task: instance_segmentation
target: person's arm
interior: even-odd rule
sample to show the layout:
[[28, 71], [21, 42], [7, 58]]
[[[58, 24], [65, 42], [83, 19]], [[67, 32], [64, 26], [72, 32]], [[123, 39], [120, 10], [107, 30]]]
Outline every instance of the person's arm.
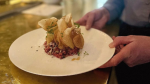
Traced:
[[122, 13], [123, 10], [125, 5], [124, 4], [124, 0], [109, 0], [102, 6], [104, 7], [109, 11], [110, 15], [109, 21], [107, 22], [110, 22], [116, 19], [117, 18], [119, 18]]
[[80, 23], [78, 24], [86, 26], [86, 29], [89, 29], [93, 27], [94, 28], [98, 29], [102, 29], [105, 25], [106, 23], [111, 21], [115, 19], [120, 16], [122, 11], [124, 8], [124, 0], [108, 0], [104, 5], [104, 6], [98, 9], [96, 9], [92, 11], [89, 12], [77, 21], [76, 23]]

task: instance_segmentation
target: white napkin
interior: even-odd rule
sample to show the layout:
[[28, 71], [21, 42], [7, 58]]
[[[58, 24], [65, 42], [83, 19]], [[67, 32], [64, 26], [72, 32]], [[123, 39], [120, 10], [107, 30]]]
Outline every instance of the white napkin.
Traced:
[[22, 13], [29, 14], [37, 15], [44, 16], [49, 16], [63, 9], [61, 8], [63, 7], [56, 5], [51, 5], [45, 4], [41, 4], [41, 5], [28, 9], [22, 12]]

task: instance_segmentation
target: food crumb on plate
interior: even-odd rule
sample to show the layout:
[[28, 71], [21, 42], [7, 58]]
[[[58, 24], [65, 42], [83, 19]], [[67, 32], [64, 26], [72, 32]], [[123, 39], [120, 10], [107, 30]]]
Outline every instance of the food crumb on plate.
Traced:
[[76, 57], [78, 58], [73, 58], [72, 61], [76, 60], [80, 60], [80, 57]]

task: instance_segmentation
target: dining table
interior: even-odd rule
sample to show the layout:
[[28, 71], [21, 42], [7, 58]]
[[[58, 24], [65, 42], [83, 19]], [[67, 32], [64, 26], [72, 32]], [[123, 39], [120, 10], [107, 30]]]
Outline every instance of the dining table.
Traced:
[[[38, 15], [32, 14], [23, 13], [22, 11], [29, 9], [27, 8], [32, 8], [41, 4], [46, 4], [42, 2], [41, 1], [37, 3], [38, 2], [32, 3], [21, 2], [11, 5], [13, 4], [9, 4], [0, 6], [0, 54], [0, 84], [110, 84], [112, 71], [112, 68], [98, 68], [94, 70], [80, 74], [77, 75], [56, 77], [50, 76], [43, 76], [35, 74], [29, 73], [21, 69], [16, 66], [10, 61], [9, 54], [9, 49], [12, 43], [19, 37], [26, 33], [36, 29], [38, 29], [41, 27], [38, 25], [38, 21], [42, 19], [47, 18], [53, 17], [60, 18], [65, 14], [68, 13], [67, 9], [68, 10], [72, 10], [70, 11], [69, 12], [73, 12], [72, 16], [75, 20], [76, 21], [79, 19], [88, 12], [94, 9], [98, 8], [103, 5], [100, 4], [101, 2], [98, 3], [99, 0], [88, 0], [85, 2], [86, 0], [79, 0], [84, 2], [79, 2], [83, 4], [81, 5], [82, 10], [81, 10], [77, 7], [72, 7], [72, 9], [68, 9], [68, 6], [72, 6], [74, 3], [78, 3], [76, 2], [69, 2], [74, 0], [63, 0], [59, 3], [61, 4], [53, 4], [61, 7], [63, 8], [54, 13], [47, 16]], [[115, 21], [110, 24], [108, 24], [101, 30], [98, 31], [102, 31], [109, 35], [110, 37], [119, 35], [118, 34], [119, 28], [119, 22], [117, 21]], [[52, 5], [51, 4], [47, 4], [50, 5]], [[78, 11], [78, 12], [76, 11], [77, 9]], [[105, 1], [107, 0], [103, 0]], [[97, 3], [97, 7], [96, 5]], [[84, 4], [84, 8], [83, 6]], [[17, 13], [16, 11], [17, 9]]]

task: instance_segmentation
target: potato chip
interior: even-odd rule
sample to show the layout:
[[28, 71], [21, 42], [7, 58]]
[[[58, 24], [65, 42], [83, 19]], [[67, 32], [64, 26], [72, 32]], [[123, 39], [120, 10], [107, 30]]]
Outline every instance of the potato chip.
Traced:
[[44, 30], [49, 31], [50, 29], [50, 28], [58, 26], [57, 25], [57, 23], [58, 19], [54, 17], [53, 17], [49, 19], [44, 19], [38, 22], [38, 23]]
[[72, 29], [71, 28], [67, 28], [62, 35], [62, 42], [67, 46], [73, 49], [74, 47], [74, 45], [71, 37], [71, 33]]
[[73, 19], [71, 19], [71, 23], [72, 27], [75, 27]]
[[65, 16], [65, 20], [67, 23], [71, 21], [72, 17], [71, 13], [70, 13]]
[[65, 19], [66, 16], [62, 16], [61, 20], [62, 19]]
[[54, 32], [54, 42], [58, 44], [57, 38], [58, 30], [57, 28]]
[[72, 27], [72, 31], [71, 36], [73, 39], [77, 34], [81, 34], [81, 29], [79, 28]]
[[71, 24], [72, 16], [70, 12], [69, 14], [67, 14], [65, 18], [65, 22], [66, 22], [68, 27], [72, 27], [72, 22]]
[[58, 48], [60, 49], [64, 49], [65, 47], [65, 46], [62, 41], [62, 36], [60, 32], [57, 33], [57, 38], [56, 38], [58, 42]]
[[49, 44], [49, 43], [53, 41], [54, 37], [54, 34], [48, 33], [47, 34], [46, 38], [47, 44], [48, 46]]
[[80, 34], [76, 35], [73, 39], [73, 41], [74, 45], [78, 48], [81, 48], [82, 49], [84, 45], [84, 39], [82, 35]]
[[48, 30], [49, 33], [54, 34], [54, 32], [57, 28], [58, 29], [57, 25], [56, 27], [53, 27], [49, 29]]
[[40, 26], [45, 30], [47, 31], [47, 29], [44, 29], [44, 25], [48, 19], [43, 19], [39, 21], [38, 24]]
[[77, 34], [74, 27], [72, 27], [71, 36], [72, 40]]
[[81, 34], [81, 29], [80, 28], [76, 28], [74, 29], [77, 34]]
[[60, 19], [60, 21], [59, 19], [57, 23], [58, 27], [58, 30], [62, 33], [67, 29], [67, 25], [64, 19]]
[[54, 17], [50, 18], [52, 19], [52, 24], [51, 25], [52, 27], [57, 26], [57, 23], [58, 19]]

